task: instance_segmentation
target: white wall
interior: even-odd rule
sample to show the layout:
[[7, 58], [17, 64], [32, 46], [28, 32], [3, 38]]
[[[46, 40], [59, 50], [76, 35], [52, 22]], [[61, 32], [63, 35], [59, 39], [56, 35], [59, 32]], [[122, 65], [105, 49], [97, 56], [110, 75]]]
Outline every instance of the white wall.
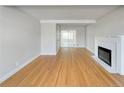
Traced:
[[86, 41], [86, 33], [85, 26], [81, 25], [74, 25], [68, 24], [70, 25], [66, 24], [68, 25], [65, 24], [63, 25], [61, 25], [61, 30], [68, 30], [66, 31], [71, 30], [76, 30], [76, 46], [74, 47], [85, 47]]
[[41, 55], [55, 55], [56, 53], [56, 23], [41, 23]]
[[7, 77], [7, 74], [12, 74], [10, 73], [14, 71], [14, 69], [16, 69], [23, 64], [24, 64], [28, 61], [40, 55], [40, 23], [32, 17], [24, 13], [20, 10], [14, 7], [0, 7], [0, 82], [2, 77]]
[[122, 6], [120, 7], [114, 11], [110, 13], [107, 15], [106, 15], [102, 18], [98, 20], [96, 24], [90, 25], [87, 27], [87, 48], [93, 52], [95, 51], [95, 46], [94, 48], [95, 44], [95, 37], [98, 36], [111, 36], [120, 35], [124, 35], [124, 6]]

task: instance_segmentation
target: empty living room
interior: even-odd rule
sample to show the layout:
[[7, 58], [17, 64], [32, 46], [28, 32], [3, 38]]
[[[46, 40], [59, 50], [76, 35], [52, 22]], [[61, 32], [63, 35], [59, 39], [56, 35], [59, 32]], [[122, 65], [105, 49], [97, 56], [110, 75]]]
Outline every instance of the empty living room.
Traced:
[[0, 87], [124, 87], [124, 5], [18, 5], [1, 5], [0, 8]]

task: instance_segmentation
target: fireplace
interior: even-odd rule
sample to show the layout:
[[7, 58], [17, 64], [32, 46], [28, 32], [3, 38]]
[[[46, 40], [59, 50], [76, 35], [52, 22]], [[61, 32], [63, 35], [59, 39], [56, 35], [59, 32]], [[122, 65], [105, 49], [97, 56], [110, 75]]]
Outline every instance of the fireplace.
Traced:
[[99, 58], [104, 62], [110, 66], [111, 66], [111, 50], [105, 48], [100, 46], [98, 46], [98, 58]]

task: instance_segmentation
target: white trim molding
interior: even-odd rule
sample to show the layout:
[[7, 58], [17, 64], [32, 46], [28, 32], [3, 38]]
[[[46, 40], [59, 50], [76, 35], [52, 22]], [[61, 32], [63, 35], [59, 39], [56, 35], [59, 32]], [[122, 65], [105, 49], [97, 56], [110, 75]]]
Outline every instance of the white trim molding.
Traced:
[[40, 23], [96, 23], [96, 19], [82, 19], [80, 20], [40, 20]]
[[41, 55], [56, 55], [58, 53], [52, 52], [54, 53], [48, 52], [44, 52], [42, 53], [41, 51]]

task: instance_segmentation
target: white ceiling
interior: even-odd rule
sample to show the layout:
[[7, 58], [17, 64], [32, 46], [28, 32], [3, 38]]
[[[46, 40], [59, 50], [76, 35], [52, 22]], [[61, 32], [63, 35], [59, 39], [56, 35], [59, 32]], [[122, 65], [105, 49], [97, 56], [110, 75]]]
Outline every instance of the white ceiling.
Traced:
[[40, 20], [75, 20], [90, 19], [97, 19], [105, 15], [111, 11], [112, 11], [119, 6], [106, 6], [100, 5], [102, 6], [98, 5], [100, 6], [96, 5], [92, 6], [83, 5], [81, 6], [18, 6], [19, 8], [28, 13], [36, 18]]

